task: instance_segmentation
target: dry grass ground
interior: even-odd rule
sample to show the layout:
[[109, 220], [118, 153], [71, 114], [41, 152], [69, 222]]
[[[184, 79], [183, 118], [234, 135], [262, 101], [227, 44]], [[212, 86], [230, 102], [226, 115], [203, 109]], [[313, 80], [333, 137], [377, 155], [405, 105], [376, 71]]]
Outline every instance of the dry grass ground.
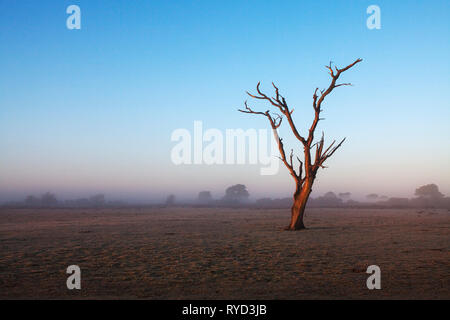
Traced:
[[[195, 299], [255, 299], [378, 298], [450, 299], [450, 211], [440, 210], [309, 209], [306, 218], [307, 230], [296, 232], [281, 231], [290, 218], [287, 210], [216, 209], [169, 208], [165, 209], [0, 209], [0, 298], [96, 298]], [[72, 264], [80, 265], [82, 272], [82, 289], [69, 291], [66, 287], [66, 267]], [[381, 267], [381, 290], [367, 290], [365, 268], [373, 263]]]

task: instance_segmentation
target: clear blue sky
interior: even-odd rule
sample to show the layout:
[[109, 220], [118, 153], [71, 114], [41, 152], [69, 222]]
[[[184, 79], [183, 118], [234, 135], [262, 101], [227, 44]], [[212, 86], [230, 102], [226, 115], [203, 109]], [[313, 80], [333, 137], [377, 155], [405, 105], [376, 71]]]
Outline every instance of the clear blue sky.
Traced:
[[[432, 182], [439, 185], [443, 193], [450, 195], [450, 101], [450, 43], [450, 2], [445, 0], [423, 1], [187, 1], [70, 1], [0, 0], [0, 200], [20, 198], [29, 193], [52, 191], [62, 198], [83, 196], [102, 191], [112, 198], [137, 199], [161, 199], [171, 190], [182, 197], [194, 196], [199, 190], [211, 190], [217, 198], [229, 184], [245, 183], [254, 196], [290, 196], [293, 186], [286, 169], [274, 176], [259, 176], [259, 166], [175, 166], [170, 162], [171, 132], [178, 128], [192, 129], [194, 120], [202, 120], [205, 128], [267, 128], [266, 120], [237, 112], [245, 98], [245, 90], [253, 90], [259, 80], [265, 90], [270, 90], [270, 82], [275, 81], [295, 111], [294, 117], [302, 129], [309, 124], [312, 116], [311, 99], [314, 88], [327, 86], [329, 79], [324, 67], [331, 59], [341, 67], [360, 57], [365, 61], [344, 75], [343, 81], [354, 83], [353, 87], [337, 88], [326, 104], [321, 128], [329, 139], [347, 137], [345, 144], [329, 162], [329, 168], [320, 173], [314, 193], [351, 191], [356, 195], [375, 193], [411, 197], [415, 187]], [[366, 7], [376, 3], [381, 9], [381, 30], [369, 30], [366, 26]], [[68, 30], [66, 8], [73, 3], [81, 7], [82, 30]], [[288, 144], [300, 149], [287, 130], [281, 130]]]

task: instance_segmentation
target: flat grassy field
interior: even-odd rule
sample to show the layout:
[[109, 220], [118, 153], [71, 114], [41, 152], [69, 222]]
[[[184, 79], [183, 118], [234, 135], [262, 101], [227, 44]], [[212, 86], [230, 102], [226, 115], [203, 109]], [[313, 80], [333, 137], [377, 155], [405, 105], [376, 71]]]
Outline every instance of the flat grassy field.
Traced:
[[[22, 298], [55, 299], [87, 298], [100, 299], [282, 299], [410, 299], [450, 299], [450, 214], [449, 210], [387, 209], [307, 209], [305, 223], [309, 229], [296, 232], [281, 231], [289, 220], [289, 210], [283, 209], [276, 210], [197, 208], [175, 208], [98, 209], [0, 209], [0, 299]], [[366, 267], [374, 264], [381, 268], [381, 290], [368, 290], [366, 286]], [[68, 290], [66, 286], [66, 267], [77, 264], [81, 269], [81, 290]]]

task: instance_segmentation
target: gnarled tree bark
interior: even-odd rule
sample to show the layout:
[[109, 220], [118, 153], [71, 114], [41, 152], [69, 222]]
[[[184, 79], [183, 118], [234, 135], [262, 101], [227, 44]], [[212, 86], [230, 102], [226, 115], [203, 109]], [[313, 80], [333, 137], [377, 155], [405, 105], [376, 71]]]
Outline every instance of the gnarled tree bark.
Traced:
[[[333, 89], [341, 86], [352, 85], [349, 83], [336, 83], [341, 74], [351, 68], [363, 59], [357, 59], [352, 64], [340, 69], [335, 66], [333, 70], [331, 61], [327, 68], [331, 77], [331, 84], [324, 90], [315, 89], [313, 96], [314, 119], [309, 129], [308, 135], [305, 139], [298, 131], [292, 118], [292, 114], [295, 109], [290, 109], [284, 97], [280, 94], [277, 86], [272, 82], [275, 92], [275, 97], [270, 97], [261, 92], [259, 82], [256, 87], [257, 93], [254, 95], [247, 92], [250, 97], [261, 100], [265, 100], [278, 109], [281, 114], [273, 113], [273, 116], [269, 110], [263, 112], [253, 111], [245, 101], [245, 110], [239, 109], [240, 112], [265, 116], [269, 120], [275, 139], [278, 143], [280, 158], [287, 168], [290, 174], [294, 178], [296, 188], [293, 197], [293, 204], [291, 210], [291, 221], [285, 230], [300, 230], [305, 228], [304, 221], [304, 212], [319, 168], [325, 168], [324, 162], [333, 155], [335, 151], [339, 148], [345, 140], [345, 138], [337, 144], [334, 140], [324, 151], [324, 133], [319, 141], [313, 143], [315, 131], [320, 120], [324, 120], [320, 116], [322, 104], [327, 95], [331, 93]], [[304, 162], [297, 157], [298, 165], [297, 171], [295, 170], [293, 160], [293, 149], [287, 158], [282, 139], [278, 135], [277, 129], [280, 127], [283, 119], [286, 119], [295, 137], [300, 141], [303, 146]], [[315, 146], [314, 159], [312, 161], [311, 151]]]

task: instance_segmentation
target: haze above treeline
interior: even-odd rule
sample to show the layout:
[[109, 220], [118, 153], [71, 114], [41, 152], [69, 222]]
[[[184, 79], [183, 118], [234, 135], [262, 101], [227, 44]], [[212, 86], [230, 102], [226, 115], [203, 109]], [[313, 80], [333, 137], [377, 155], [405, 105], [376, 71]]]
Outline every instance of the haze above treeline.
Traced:
[[[47, 192], [40, 195], [29, 195], [20, 201], [8, 201], [3, 203], [4, 206], [13, 207], [66, 207], [70, 208], [85, 207], [98, 207], [156, 206], [163, 207], [192, 206], [215, 207], [246, 207], [269, 208], [289, 208], [292, 204], [292, 198], [288, 196], [281, 198], [264, 197], [251, 200], [249, 191], [245, 185], [241, 184], [236, 184], [225, 189], [224, 195], [218, 198], [214, 198], [212, 192], [207, 190], [199, 191], [197, 198], [177, 200], [177, 194], [169, 194], [164, 198], [157, 201], [127, 201], [108, 199], [105, 194], [95, 194], [89, 197], [72, 199], [59, 199], [55, 193]], [[336, 193], [332, 191], [327, 192], [322, 195], [309, 198], [308, 206], [313, 207], [355, 207], [364, 206], [387, 207], [450, 208], [450, 197], [446, 196], [439, 191], [439, 187], [435, 184], [428, 184], [416, 188], [412, 198], [398, 197], [388, 197], [390, 196], [374, 193], [370, 193], [365, 196], [364, 200], [360, 201], [354, 200], [351, 192], [340, 192]]]

